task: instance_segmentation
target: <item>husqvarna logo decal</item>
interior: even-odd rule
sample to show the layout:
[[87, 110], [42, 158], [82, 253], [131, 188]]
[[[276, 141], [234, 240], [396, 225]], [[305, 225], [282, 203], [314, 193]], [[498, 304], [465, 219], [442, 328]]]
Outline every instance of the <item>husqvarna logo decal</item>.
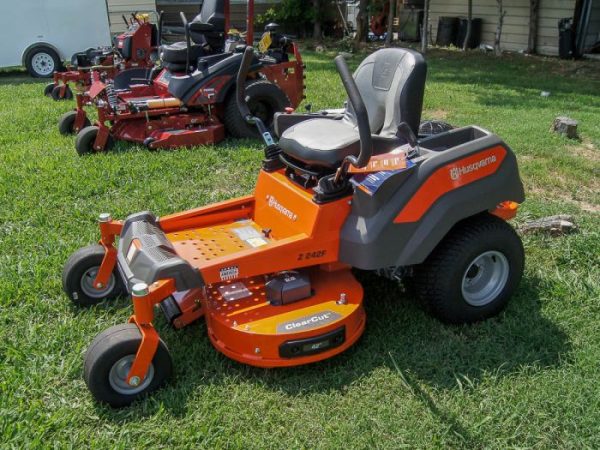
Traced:
[[449, 172], [450, 174], [450, 178], [455, 181], [464, 175], [478, 170], [489, 165], [497, 162], [497, 159], [495, 155], [492, 155], [485, 158], [470, 164], [456, 167], [452, 167]]
[[[507, 154], [507, 149], [500, 145], [494, 146], [440, 167], [431, 174], [403, 207], [395, 218], [393, 223], [406, 223], [419, 221], [439, 198], [454, 190], [462, 188], [476, 181], [494, 174], [501, 166]], [[506, 168], [506, 172], [516, 171], [516, 166], [513, 161]], [[480, 192], [478, 199], [484, 204], [487, 192]]]
[[297, 215], [287, 208], [280, 203], [278, 201], [275, 197], [271, 195], [266, 196], [268, 206], [274, 209], [291, 220], [296, 222], [297, 218]]

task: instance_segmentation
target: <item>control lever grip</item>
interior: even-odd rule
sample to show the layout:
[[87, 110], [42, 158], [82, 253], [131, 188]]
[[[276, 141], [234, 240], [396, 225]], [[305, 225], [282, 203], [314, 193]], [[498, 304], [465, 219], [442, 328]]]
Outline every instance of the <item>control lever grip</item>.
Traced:
[[254, 122], [252, 115], [246, 102], [245, 95], [246, 79], [254, 57], [254, 50], [252, 46], [247, 46], [244, 51], [242, 61], [236, 79], [236, 99], [238, 108], [243, 118], [249, 123]]

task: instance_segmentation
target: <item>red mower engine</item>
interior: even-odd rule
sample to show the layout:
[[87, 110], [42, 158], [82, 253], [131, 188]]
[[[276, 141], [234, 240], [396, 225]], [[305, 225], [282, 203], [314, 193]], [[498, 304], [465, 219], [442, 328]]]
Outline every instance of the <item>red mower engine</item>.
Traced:
[[151, 23], [148, 14], [132, 14], [131, 19], [123, 18], [127, 26], [127, 31], [115, 37], [113, 41], [113, 47], [107, 47], [91, 48], [73, 55], [66, 71], [54, 73], [53, 82], [47, 85], [44, 90], [44, 95], [49, 96], [56, 100], [67, 100], [73, 98], [73, 92], [68, 84], [73, 83], [77, 91], [82, 92], [86, 91], [92, 83], [91, 72], [97, 71], [108, 79], [112, 79], [118, 74], [128, 69], [150, 68], [155, 64], [160, 37], [159, 29], [161, 21], [160, 14], [158, 20], [158, 25]]
[[157, 28], [149, 22], [149, 18], [148, 14], [138, 15], [134, 16], [135, 20], [131, 25], [127, 31], [116, 36], [113, 41], [114, 48], [118, 53], [127, 63], [129, 67], [135, 67], [141, 64], [147, 65], [151, 64], [156, 57], [156, 46], [147, 46], [147, 43], [155, 43], [157, 39]]

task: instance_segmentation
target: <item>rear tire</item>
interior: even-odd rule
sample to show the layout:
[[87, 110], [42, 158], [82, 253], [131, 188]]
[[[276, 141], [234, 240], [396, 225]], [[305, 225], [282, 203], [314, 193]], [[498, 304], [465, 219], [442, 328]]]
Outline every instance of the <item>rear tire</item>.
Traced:
[[47, 46], [36, 46], [28, 51], [25, 60], [26, 67], [31, 76], [35, 78], [47, 78], [52, 77], [53, 73], [61, 68], [61, 62], [59, 57], [55, 50]]
[[146, 376], [138, 386], [129, 386], [125, 380], [141, 342], [142, 336], [136, 324], [120, 324], [112, 327], [99, 334], [91, 344], [86, 353], [84, 360], [84, 379], [90, 391], [96, 400], [116, 408], [127, 406], [137, 399], [161, 387], [172, 374], [172, 361], [168, 348], [163, 341], [159, 340], [158, 347]]
[[121, 279], [115, 268], [107, 285], [102, 289], [98, 289], [94, 287], [92, 282], [95, 278], [104, 257], [105, 251], [101, 245], [95, 244], [80, 249], [73, 253], [66, 262], [63, 270], [62, 279], [63, 290], [75, 305], [80, 306], [87, 307], [101, 302], [106, 299], [111, 299], [116, 297], [124, 291]]
[[464, 220], [455, 226], [422, 264], [415, 267], [413, 283], [417, 297], [431, 314], [443, 322], [456, 324], [476, 322], [495, 316], [504, 309], [522, 277], [524, 266], [524, 252], [522, 243], [515, 231], [507, 222], [492, 215], [486, 214]]
[[[88, 126], [79, 131], [76, 141], [75, 146], [77, 153], [81, 156], [87, 155], [99, 151], [94, 148], [94, 143], [98, 134], [99, 130], [99, 126]], [[113, 138], [109, 135], [105, 146], [103, 150], [109, 150], [113, 145]]]
[[[69, 111], [63, 114], [59, 120], [58, 125], [59, 132], [63, 135], [71, 135], [79, 132], [79, 130], [74, 129], [75, 122], [77, 115], [77, 111]], [[88, 118], [86, 116], [82, 129], [90, 126], [91, 124]]]
[[[266, 80], [256, 80], [248, 83], [246, 87], [246, 98], [251, 112], [264, 121], [266, 128], [272, 128], [274, 113], [282, 111], [291, 104], [285, 92], [275, 84]], [[226, 101], [224, 116], [224, 122], [227, 132], [232, 136], [238, 138], [258, 138], [259, 134], [255, 126], [249, 125], [241, 115], [237, 103], [235, 92], [231, 92]]]
[[69, 86], [65, 86], [64, 88], [64, 92], [62, 92], [62, 87], [61, 85], [57, 85], [52, 89], [51, 94], [51, 96], [53, 100], [58, 101], [66, 100], [70, 100], [74, 97], [72, 91]]

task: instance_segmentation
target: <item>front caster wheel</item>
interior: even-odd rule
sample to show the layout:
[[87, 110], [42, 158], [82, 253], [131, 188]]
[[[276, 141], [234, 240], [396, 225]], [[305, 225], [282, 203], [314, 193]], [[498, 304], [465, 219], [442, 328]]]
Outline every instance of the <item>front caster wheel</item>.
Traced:
[[502, 219], [486, 214], [465, 220], [456, 225], [423, 263], [415, 268], [414, 285], [417, 296], [431, 314], [446, 323], [471, 323], [494, 316], [503, 310], [520, 281], [524, 267], [524, 252], [522, 242], [512, 227]]
[[86, 247], [80, 249], [71, 255], [64, 266], [62, 277], [63, 289], [72, 302], [79, 306], [90, 306], [98, 303], [106, 299], [111, 299], [116, 297], [123, 292], [123, 286], [120, 278], [115, 269], [111, 275], [109, 281], [106, 286], [96, 287], [93, 282], [100, 268], [105, 252], [104, 248], [101, 245], [97, 244]]
[[[77, 111], [69, 111], [64, 114], [60, 118], [58, 123], [58, 127], [60, 134], [65, 135], [69, 135], [74, 134], [79, 132], [81, 130], [75, 127], [75, 123], [77, 115]], [[88, 118], [86, 116], [82, 129], [91, 125], [91, 124]]]
[[52, 83], [47, 84], [44, 89], [44, 96], [49, 97], [51, 96], [52, 91], [56, 85], [53, 81]]
[[80, 130], [77, 136], [75, 145], [77, 153], [81, 156], [104, 150], [109, 150], [113, 145], [113, 138], [109, 135], [106, 143], [103, 149], [96, 149], [94, 146], [95, 141], [99, 131], [99, 126], [89, 126]]
[[144, 379], [139, 381], [137, 385], [133, 386], [127, 383], [126, 379], [141, 342], [142, 336], [136, 324], [123, 324], [111, 327], [96, 337], [87, 350], [84, 361], [84, 379], [90, 391], [96, 400], [114, 407], [120, 407], [127, 406], [140, 397], [157, 389], [163, 385], [172, 374], [172, 360], [166, 344], [160, 339], [155, 355]]
[[50, 94], [53, 99], [53, 100], [57, 101], [64, 100], [69, 100], [73, 98], [73, 94], [69, 86], [64, 86], [64, 90], [63, 91], [62, 86], [58, 85], [56, 85], [52, 90]]

